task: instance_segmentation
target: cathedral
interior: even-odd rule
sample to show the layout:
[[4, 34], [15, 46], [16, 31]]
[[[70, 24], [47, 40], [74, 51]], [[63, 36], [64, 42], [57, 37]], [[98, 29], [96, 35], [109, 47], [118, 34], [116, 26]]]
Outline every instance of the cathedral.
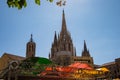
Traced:
[[94, 65], [93, 59], [90, 55], [89, 51], [87, 50], [87, 46], [85, 40], [84, 41], [84, 50], [82, 52], [82, 56], [77, 56], [76, 53], [76, 48], [74, 47], [72, 39], [70, 33], [67, 29], [66, 21], [65, 16], [64, 10], [63, 9], [62, 18], [62, 28], [61, 26], [60, 36], [59, 33], [57, 37], [56, 31], [55, 31], [53, 43], [52, 44], [51, 53], [49, 53], [49, 59], [54, 62], [54, 63], [62, 66], [66, 66], [72, 63], [77, 62], [87, 63], [92, 66]]
[[[62, 18], [62, 24], [60, 34], [56, 34], [56, 33], [55, 31], [54, 38], [51, 48], [51, 51], [48, 56], [49, 56], [49, 60], [50, 60], [56, 64], [62, 66], [66, 66], [72, 63], [77, 62], [87, 63], [92, 66], [94, 67], [94, 63], [93, 59], [90, 54], [87, 48], [87, 46], [85, 40], [84, 41], [84, 45], [83, 49], [82, 54], [81, 56], [77, 56], [76, 53], [76, 48], [74, 46], [70, 33], [67, 29], [66, 21], [65, 16], [64, 10], [63, 9]], [[24, 57], [20, 57], [22, 56], [15, 55], [8, 53], [4, 53], [2, 57], [0, 59], [0, 72], [2, 69], [3, 71], [5, 67], [6, 69], [9, 64], [9, 62], [14, 61], [19, 61], [23, 60], [27, 58], [35, 57], [36, 48], [36, 44], [33, 40], [33, 38], [32, 33], [30, 39], [26, 45], [26, 58]]]
[[[87, 45], [85, 40], [84, 39], [83, 47], [83, 51], [81, 51], [81, 56], [77, 56], [76, 48], [75, 47], [72, 40], [70, 32], [68, 31], [65, 17], [65, 13], [63, 9], [62, 18], [62, 23], [61, 30], [59, 34], [55, 33], [57, 32], [55, 31], [53, 42], [51, 46], [51, 51], [48, 56], [49, 58], [50, 59], [41, 58], [41, 60], [39, 56], [40, 61], [44, 63], [46, 59], [47, 61], [55, 64], [61, 66], [67, 66], [73, 63], [78, 62], [82, 63], [86, 63], [95, 69], [95, 68], [104, 67], [108, 68], [110, 71], [110, 75], [109, 73], [104, 75], [105, 77], [110, 76], [108, 77], [112, 79], [116, 78], [120, 78], [120, 58], [116, 58], [115, 61], [106, 63], [102, 65], [95, 65], [94, 62], [93, 58], [90, 54], [89, 50], [87, 49]], [[16, 79], [17, 77], [15, 76], [19, 76], [17, 72], [18, 71], [20, 71], [20, 67], [19, 67], [21, 63], [23, 63], [28, 66], [26, 70], [31, 72], [30, 69], [28, 69], [31, 65], [29, 64], [31, 64], [29, 60], [31, 59], [35, 59], [31, 61], [33, 61], [39, 58], [34, 55], [37, 53], [36, 52], [36, 43], [34, 42], [32, 34], [31, 35], [30, 40], [27, 42], [26, 47], [26, 57], [22, 57], [22, 56], [15, 55], [8, 53], [4, 53], [0, 58], [0, 79], [9, 80], [12, 78], [15, 78], [15, 80], [18, 80]], [[30, 79], [25, 79], [27, 80], [31, 80], [31, 76], [30, 75]], [[34, 63], [38, 66], [39, 66], [38, 63]], [[34, 70], [33, 73], [35, 70], [31, 67], [31, 70]], [[28, 60], [28, 64], [26, 61], [24, 60]], [[24, 78], [22, 79], [17, 79], [19, 80], [23, 80]], [[21, 69], [21, 71], [25, 71], [23, 70]], [[42, 68], [37, 68], [40, 69]], [[36, 70], [37, 72], [37, 69]]]

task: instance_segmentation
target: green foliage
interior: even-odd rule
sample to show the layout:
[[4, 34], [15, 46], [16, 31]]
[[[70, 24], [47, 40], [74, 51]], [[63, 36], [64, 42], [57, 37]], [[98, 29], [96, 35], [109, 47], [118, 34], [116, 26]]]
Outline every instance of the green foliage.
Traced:
[[49, 59], [41, 57], [32, 57], [30, 58], [25, 59], [27, 60], [23, 60], [19, 67], [20, 67], [20, 71], [22, 72], [19, 72], [23, 75], [36, 75], [40, 73], [45, 70], [46, 67], [49, 66], [53, 65], [53, 64]]
[[39, 68], [40, 65], [44, 66], [45, 65], [53, 64], [51, 61], [45, 58], [39, 57], [32, 57], [30, 58], [29, 58], [23, 61], [20, 65], [20, 67], [25, 69], [29, 69], [33, 67], [35, 68]]
[[46, 64], [51, 64], [52, 62], [46, 58], [40, 57], [33, 57], [26, 60], [33, 63]]
[[35, 0], [35, 3], [39, 5], [40, 5], [40, 0]]
[[53, 0], [48, 0], [51, 2], [53, 2]]
[[[13, 7], [14, 9], [14, 7], [19, 9], [23, 9], [22, 8], [27, 6], [27, 1], [25, 0], [7, 0], [7, 4], [9, 7]], [[40, 5], [41, 0], [35, 0], [35, 3], [38, 5]], [[53, 0], [52, 0], [48, 0], [46, 1], [53, 2]]]
[[35, 75], [39, 74], [39, 72], [33, 72], [33, 75]]
[[23, 8], [21, 7], [26, 7], [27, 5], [27, 4], [26, 0], [7, 0], [7, 3], [9, 7], [15, 7], [19, 9]]

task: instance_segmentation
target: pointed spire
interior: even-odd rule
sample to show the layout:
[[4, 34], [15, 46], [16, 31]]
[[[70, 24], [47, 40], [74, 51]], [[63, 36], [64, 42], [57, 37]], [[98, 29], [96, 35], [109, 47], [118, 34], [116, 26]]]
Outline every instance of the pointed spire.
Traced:
[[76, 55], [76, 47], [75, 49], [75, 57]]
[[90, 57], [89, 49], [88, 51], [87, 48], [85, 40], [84, 41], [84, 49], [82, 53], [82, 56], [85, 56]]
[[49, 60], [51, 57], [50, 52], [49, 54]]
[[33, 37], [32, 39], [33, 35], [31, 34], [30, 42], [33, 42]]
[[87, 48], [85, 40], [84, 41], [84, 51], [87, 51]]
[[67, 31], [66, 24], [65, 15], [64, 10], [63, 8], [62, 20], [62, 29], [63, 33], [65, 31]]
[[55, 30], [54, 41], [55, 43], [57, 41], [57, 37], [56, 32]]

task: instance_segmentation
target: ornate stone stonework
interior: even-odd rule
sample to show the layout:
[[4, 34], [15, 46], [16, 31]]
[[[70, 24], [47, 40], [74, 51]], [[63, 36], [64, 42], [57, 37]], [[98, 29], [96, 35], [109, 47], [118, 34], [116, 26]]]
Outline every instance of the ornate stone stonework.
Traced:
[[62, 66], [67, 65], [69, 65], [71, 62], [71, 57], [75, 56], [76, 55], [74, 46], [73, 45], [72, 41], [71, 36], [68, 30], [67, 31], [65, 16], [64, 11], [63, 9], [62, 22], [62, 26], [61, 30], [60, 35], [57, 36], [56, 31], [54, 37], [54, 42], [53, 42], [51, 50], [51, 54], [49, 54], [49, 59], [50, 59], [55, 63], [59, 65], [64, 65]]
[[93, 66], [94, 62], [93, 64], [93, 59], [90, 55], [89, 51], [87, 49], [86, 43], [84, 40], [84, 49], [82, 53], [82, 56], [76, 56], [76, 49], [73, 45], [73, 44], [70, 33], [67, 29], [66, 23], [64, 10], [63, 9], [62, 20], [62, 26], [61, 30], [60, 35], [58, 33], [58, 37], [55, 30], [54, 40], [52, 44], [51, 53], [49, 55], [49, 59], [55, 63], [59, 65], [65, 66], [70, 64], [74, 62], [80, 62], [87, 63]]

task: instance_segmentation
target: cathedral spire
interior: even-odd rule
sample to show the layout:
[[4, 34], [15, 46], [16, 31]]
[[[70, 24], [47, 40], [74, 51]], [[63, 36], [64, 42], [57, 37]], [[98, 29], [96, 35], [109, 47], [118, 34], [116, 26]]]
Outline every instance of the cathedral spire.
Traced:
[[84, 39], [84, 51], [87, 51], [86, 41]]
[[64, 10], [63, 8], [62, 20], [62, 32], [67, 31], [66, 23]]
[[84, 39], [84, 49], [82, 53], [82, 56], [90, 57], [90, 54], [88, 50], [87, 49], [86, 43]]
[[57, 41], [57, 37], [56, 32], [55, 30], [54, 41], [55, 43]]

